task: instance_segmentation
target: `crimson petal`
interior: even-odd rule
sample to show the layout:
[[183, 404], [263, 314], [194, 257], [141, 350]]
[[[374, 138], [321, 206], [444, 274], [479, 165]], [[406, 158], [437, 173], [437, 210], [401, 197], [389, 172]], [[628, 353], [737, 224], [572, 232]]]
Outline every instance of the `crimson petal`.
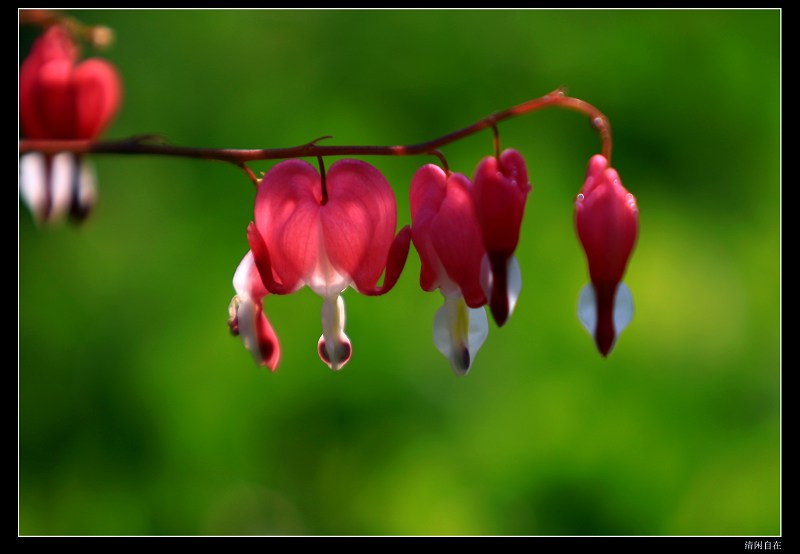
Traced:
[[326, 255], [335, 269], [349, 276], [357, 289], [365, 294], [382, 294], [391, 289], [394, 283], [386, 283], [380, 288], [375, 287], [389, 261], [393, 262], [392, 277], [395, 282], [404, 264], [409, 242], [401, 231], [395, 241], [396, 215], [396, 205], [393, 191], [384, 177], [374, 166], [358, 160], [346, 159], [334, 163], [327, 173], [328, 202], [321, 209], [320, 217]]
[[238, 266], [233, 278], [233, 284], [237, 294], [231, 302], [229, 309], [229, 325], [232, 333], [241, 337], [244, 345], [251, 353], [257, 364], [268, 367], [273, 373], [277, 368], [280, 358], [280, 347], [277, 336], [263, 310], [263, 298], [268, 293], [261, 280], [260, 273], [256, 266], [253, 251], [247, 253]]
[[614, 287], [621, 281], [630, 256], [636, 242], [638, 233], [638, 210], [635, 199], [624, 187], [616, 171], [608, 166], [604, 156], [596, 155], [590, 161], [586, 181], [576, 202], [575, 211], [577, 231], [587, 257], [591, 280], [598, 285]]
[[407, 260], [412, 234], [412, 229], [408, 226], [404, 226], [394, 239], [390, 248], [385, 266], [386, 268], [383, 283], [379, 288], [374, 284], [362, 287], [358, 287], [358, 291], [363, 294], [369, 296], [378, 296], [388, 293], [395, 285], [402, 271]]
[[513, 254], [518, 242], [526, 197], [530, 190], [526, 166], [521, 154], [512, 149], [507, 149], [501, 155], [499, 160], [493, 156], [484, 158], [476, 169], [473, 187], [476, 211], [483, 235], [484, 243], [487, 251], [508, 257]]
[[472, 308], [483, 306], [487, 301], [480, 283], [480, 270], [484, 249], [470, 193], [471, 184], [465, 176], [460, 174], [452, 174], [447, 179], [446, 196], [443, 201], [431, 227], [431, 241], [448, 276], [458, 284], [467, 305]]
[[[265, 247], [251, 244], [264, 281], [270, 291], [275, 282], [272, 278], [272, 271], [283, 286], [275, 287], [275, 293], [282, 294], [296, 290], [308, 280], [313, 273], [319, 257], [319, 216], [321, 196], [320, 178], [315, 168], [302, 160], [287, 160], [276, 165], [266, 174], [259, 184], [255, 206], [255, 225]], [[268, 272], [265, 265], [272, 265]], [[252, 234], [248, 229], [248, 239]]]
[[484, 250], [471, 195], [471, 184], [467, 178], [460, 174], [447, 175], [440, 167], [429, 163], [417, 171], [412, 180], [410, 195], [413, 240], [422, 264], [420, 283], [424, 290], [432, 290], [437, 287], [441, 288], [443, 294], [452, 294], [455, 283], [470, 307], [479, 307], [487, 302], [480, 283], [480, 271]]
[[73, 82], [75, 109], [75, 138], [90, 139], [100, 134], [115, 115], [120, 103], [122, 92], [121, 82], [118, 73], [110, 63], [99, 59], [88, 59], [78, 65], [75, 69], [73, 77]]
[[431, 241], [433, 222], [446, 195], [446, 176], [439, 166], [432, 164], [426, 164], [415, 173], [412, 179], [409, 196], [412, 225], [412, 238], [421, 262], [420, 287], [426, 291], [431, 291], [440, 286], [440, 273], [443, 269], [437, 253]]
[[262, 282], [268, 291], [274, 294], [289, 294], [297, 288], [287, 287], [275, 279], [273, 272], [268, 248], [257, 228], [255, 223], [251, 222], [248, 226], [247, 232], [247, 236], [250, 247], [253, 254], [255, 264], [261, 277]]

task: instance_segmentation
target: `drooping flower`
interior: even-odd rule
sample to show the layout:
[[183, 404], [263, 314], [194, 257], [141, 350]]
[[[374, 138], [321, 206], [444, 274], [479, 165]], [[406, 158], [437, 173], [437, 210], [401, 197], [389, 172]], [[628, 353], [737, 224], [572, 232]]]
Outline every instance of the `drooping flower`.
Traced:
[[410, 203], [412, 223], [412, 238], [421, 260], [420, 286], [427, 291], [439, 289], [444, 298], [444, 306], [438, 310], [434, 318], [433, 339], [438, 349], [448, 359], [455, 373], [462, 375], [468, 372], [488, 333], [488, 319], [483, 308], [487, 300], [480, 282], [481, 267], [485, 252], [471, 194], [471, 182], [462, 174], [447, 174], [438, 166], [428, 163], [415, 173], [410, 188]]
[[479, 222], [487, 257], [484, 282], [492, 314], [498, 326], [502, 326], [512, 313], [521, 288], [521, 277], [518, 263], [514, 254], [518, 241], [526, 198], [531, 188], [524, 159], [517, 150], [507, 149], [499, 157], [491, 156], [482, 159], [475, 172], [473, 194], [477, 216]]
[[[19, 96], [20, 124], [26, 137], [32, 139], [71, 140], [91, 140], [97, 137], [111, 121], [117, 110], [121, 99], [121, 83], [117, 72], [109, 62], [99, 59], [88, 59], [78, 64], [78, 49], [67, 30], [59, 25], [53, 25], [38, 39], [19, 68]], [[52, 156], [29, 152], [20, 161], [20, 192], [39, 223], [56, 221], [67, 213], [79, 221], [85, 218], [94, 203], [96, 196], [94, 173], [88, 161], [77, 155], [62, 153]]]
[[240, 336], [245, 346], [251, 353], [257, 364], [268, 367], [273, 373], [277, 368], [280, 358], [280, 346], [276, 335], [263, 310], [263, 299], [268, 293], [262, 282], [254, 261], [252, 252], [248, 252], [240, 263], [233, 277], [233, 283], [236, 294], [229, 305], [229, 324], [232, 334]]
[[[333, 164], [323, 179], [313, 166], [301, 160], [288, 160], [275, 165], [260, 182], [255, 205], [255, 222], [248, 227], [248, 238], [255, 262], [265, 288], [273, 294], [288, 294], [306, 285], [324, 299], [321, 316], [323, 332], [318, 344], [319, 357], [335, 372], [350, 360], [352, 349], [344, 330], [344, 304], [340, 295], [349, 285], [365, 295], [381, 295], [391, 290], [397, 281], [407, 258], [411, 232], [406, 226], [395, 237], [396, 205], [392, 189], [377, 168], [359, 160], [345, 159]], [[385, 270], [382, 286], [376, 284]]]
[[601, 155], [595, 155], [590, 159], [585, 182], [575, 202], [575, 217], [578, 236], [586, 254], [591, 282], [582, 289], [579, 299], [579, 318], [593, 337], [601, 354], [605, 357], [611, 352], [620, 333], [633, 317], [633, 302], [630, 290], [622, 281], [631, 254], [637, 240], [639, 212], [634, 196], [625, 189], [616, 170], [610, 167], [607, 159]]

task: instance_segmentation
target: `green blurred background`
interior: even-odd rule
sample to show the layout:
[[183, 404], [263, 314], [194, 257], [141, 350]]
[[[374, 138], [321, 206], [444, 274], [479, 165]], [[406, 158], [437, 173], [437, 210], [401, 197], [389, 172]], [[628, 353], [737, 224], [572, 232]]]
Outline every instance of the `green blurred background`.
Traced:
[[[378, 299], [345, 294], [354, 358], [340, 374], [331, 373], [316, 357], [321, 301], [306, 289], [287, 297], [268, 297], [265, 307], [282, 343], [283, 359], [276, 375], [258, 367], [226, 326], [233, 271], [248, 248], [244, 229], [252, 217], [254, 190], [240, 170], [219, 163], [158, 157], [96, 156], [101, 201], [85, 226], [37, 229], [24, 205], [19, 212], [19, 525], [20, 534], [601, 534], [780, 534], [780, 11], [129, 11], [71, 12], [85, 22], [112, 26], [117, 42], [103, 55], [117, 64], [125, 83], [124, 106], [106, 138], [160, 132], [176, 144], [228, 148], [283, 147], [334, 134], [328, 144], [397, 144], [425, 141], [562, 85], [608, 114], [616, 136], [614, 164], [640, 204], [641, 236], [627, 274], [637, 313], [609, 359], [602, 359], [576, 317], [577, 294], [587, 280], [584, 257], [574, 233], [572, 203], [599, 141], [581, 114], [554, 109], [501, 123], [502, 144], [519, 149], [528, 161], [532, 182], [518, 254], [525, 284], [515, 315], [502, 330], [494, 326], [468, 377], [457, 378], [431, 342], [431, 325], [442, 298], [418, 287], [419, 261], [414, 251], [394, 292]], [[412, 174], [427, 158], [371, 158], [396, 189], [400, 224], [409, 223], [407, 191]], [[479, 159], [491, 152], [491, 133], [478, 134], [444, 149], [452, 169], [471, 175]], [[21, 33], [21, 56], [30, 47], [33, 29]]]

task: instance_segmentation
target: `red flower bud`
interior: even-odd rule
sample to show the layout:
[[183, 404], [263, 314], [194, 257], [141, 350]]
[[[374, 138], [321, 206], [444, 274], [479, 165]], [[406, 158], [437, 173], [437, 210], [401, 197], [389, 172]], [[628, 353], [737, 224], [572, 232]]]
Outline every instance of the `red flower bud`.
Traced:
[[579, 238], [587, 257], [591, 283], [582, 291], [579, 303], [579, 317], [595, 339], [598, 348], [603, 356], [608, 356], [620, 333], [632, 318], [633, 306], [630, 290], [621, 281], [637, 239], [639, 213], [634, 196], [625, 189], [617, 173], [602, 155], [595, 155], [590, 160], [585, 183], [577, 197], [575, 205], [575, 219]]
[[508, 149], [501, 154], [499, 159], [493, 156], [486, 157], [480, 162], [475, 172], [473, 194], [476, 212], [479, 221], [488, 261], [489, 271], [486, 281], [487, 293], [492, 314], [498, 326], [502, 326], [511, 314], [521, 287], [521, 279], [518, 266], [513, 254], [518, 242], [526, 198], [531, 188], [524, 159], [516, 150]]

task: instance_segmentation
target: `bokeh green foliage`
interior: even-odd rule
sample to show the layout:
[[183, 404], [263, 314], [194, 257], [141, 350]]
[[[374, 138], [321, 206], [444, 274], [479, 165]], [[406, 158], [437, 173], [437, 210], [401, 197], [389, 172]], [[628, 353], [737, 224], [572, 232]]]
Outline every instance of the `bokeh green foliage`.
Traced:
[[[253, 189], [243, 173], [226, 164], [159, 157], [96, 156], [101, 202], [83, 228], [37, 229], [23, 206], [19, 215], [19, 528], [21, 534], [773, 534], [780, 533], [780, 219], [779, 142], [780, 11], [133, 11], [74, 11], [82, 21], [112, 26], [117, 42], [103, 55], [117, 64], [125, 83], [124, 105], [107, 138], [159, 132], [178, 145], [246, 148], [291, 146], [330, 134], [329, 144], [398, 144], [425, 141], [562, 85], [608, 114], [615, 133], [614, 164], [640, 204], [642, 232], [626, 278], [636, 301], [636, 316], [608, 360], [601, 358], [575, 316], [577, 293], [588, 277], [573, 227], [572, 201], [599, 141], [581, 115], [554, 109], [502, 123], [501, 141], [526, 155], [533, 183], [518, 251], [524, 285], [516, 313], [503, 330], [494, 327], [469, 376], [457, 379], [431, 343], [431, 325], [441, 298], [418, 287], [419, 262], [414, 251], [394, 292], [382, 298], [345, 294], [354, 358], [342, 372], [334, 375], [316, 357], [321, 301], [306, 289], [288, 297], [267, 297], [266, 308], [283, 345], [283, 360], [276, 375], [259, 368], [225, 326], [233, 271], [247, 248], [245, 229], [252, 216]], [[409, 223], [407, 185], [424, 158], [372, 158], [396, 190], [400, 224]], [[483, 132], [444, 149], [452, 169], [471, 175], [480, 158], [491, 153], [491, 134]], [[21, 56], [34, 34], [22, 31]]]

